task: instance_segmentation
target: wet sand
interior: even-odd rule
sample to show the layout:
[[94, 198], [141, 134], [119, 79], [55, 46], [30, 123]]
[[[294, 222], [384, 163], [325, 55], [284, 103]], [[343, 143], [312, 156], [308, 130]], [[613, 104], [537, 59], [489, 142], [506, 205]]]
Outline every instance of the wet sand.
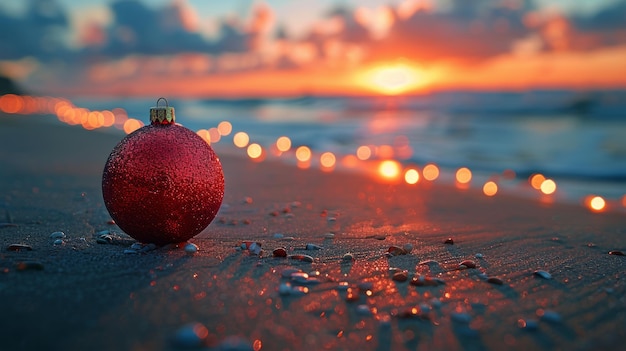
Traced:
[[[445, 184], [385, 184], [367, 176], [299, 169], [270, 161], [256, 163], [218, 151], [222, 159], [226, 182], [224, 205], [209, 228], [192, 240], [201, 250], [192, 256], [180, 249], [162, 248], [142, 254], [124, 254], [133, 241], [112, 224], [101, 198], [101, 170], [110, 151], [123, 135], [119, 133], [89, 131], [47, 122], [51, 117], [0, 116], [0, 242], [0, 350], [178, 350], [183, 346], [172, 340], [177, 330], [192, 321], [207, 326], [206, 348], [227, 349], [224, 340], [237, 337], [251, 349], [272, 350], [621, 350], [626, 339], [626, 257], [607, 254], [612, 250], [626, 251], [626, 217], [612, 213], [592, 214], [583, 208], [501, 196], [486, 198], [476, 189], [461, 191]], [[281, 272], [288, 267], [320, 272], [319, 284], [309, 285], [305, 296], [280, 295]], [[416, 273], [440, 278], [445, 284], [434, 286], [417, 286], [392, 280], [390, 267], [408, 271], [409, 280]], [[283, 246], [291, 254], [307, 254], [315, 258], [314, 263], [271, 257], [272, 249]], [[244, 240], [259, 241], [265, 251], [263, 258], [235, 248]], [[387, 258], [384, 254], [390, 246], [409, 244], [414, 245], [411, 253]], [[98, 245], [96, 232], [112, 230], [113, 243]], [[62, 230], [67, 236], [64, 245], [54, 245], [50, 233]], [[367, 286], [349, 302], [343, 281], [359, 293], [358, 285]], [[7, 251], [10, 244], [30, 244], [32, 251]], [[458, 270], [459, 262], [472, 259], [478, 267]], [[19, 262], [37, 262], [43, 265], [24, 270], [18, 270]], [[544, 279], [533, 274], [536, 269], [550, 272], [552, 279]], [[488, 284], [486, 277], [499, 277], [504, 285]], [[322, 250], [301, 250], [308, 243], [320, 245]], [[353, 253], [355, 261], [342, 261], [345, 253]], [[537, 328], [520, 328], [521, 320]], [[448, 238], [455, 240], [453, 245], [443, 243]]]

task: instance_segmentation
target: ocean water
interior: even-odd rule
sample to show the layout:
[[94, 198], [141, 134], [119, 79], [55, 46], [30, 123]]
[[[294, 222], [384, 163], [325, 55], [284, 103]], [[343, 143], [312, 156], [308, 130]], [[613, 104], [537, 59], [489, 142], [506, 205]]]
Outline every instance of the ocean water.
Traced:
[[[274, 143], [279, 136], [289, 136], [293, 146], [307, 145], [316, 153], [330, 151], [339, 156], [353, 154], [360, 145], [388, 145], [397, 151], [394, 157], [405, 164], [422, 165], [432, 162], [440, 166], [445, 176], [461, 166], [471, 168], [476, 184], [506, 170], [513, 170], [517, 177], [508, 188], [517, 189], [534, 173], [541, 173], [557, 182], [559, 188], [557, 197], [565, 201], [579, 201], [583, 196], [594, 194], [618, 201], [626, 192], [626, 91], [615, 90], [590, 92], [549, 90], [516, 92], [445, 92], [406, 97], [305, 97], [285, 99], [171, 99], [168, 103], [176, 108], [177, 121], [193, 130], [209, 129], [225, 119], [233, 125], [233, 133], [243, 131], [249, 134], [251, 141], [266, 147]], [[96, 109], [124, 108], [130, 117], [147, 121], [149, 108], [155, 105], [156, 100], [141, 99], [77, 100], [73, 101], [78, 106]], [[227, 136], [220, 143], [233, 143]]]

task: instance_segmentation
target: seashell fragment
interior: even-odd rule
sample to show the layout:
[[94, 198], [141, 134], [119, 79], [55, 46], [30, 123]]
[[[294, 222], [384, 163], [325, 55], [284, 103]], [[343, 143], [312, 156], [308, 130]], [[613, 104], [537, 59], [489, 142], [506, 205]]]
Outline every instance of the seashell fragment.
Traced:
[[474, 261], [468, 260], [464, 260], [459, 264], [459, 268], [462, 269], [464, 269], [461, 267], [469, 268], [471, 269], [476, 268], [476, 264]]
[[186, 253], [193, 254], [197, 252], [198, 252], [199, 249], [197, 245], [193, 243], [188, 243], [184, 246], [184, 250]]
[[393, 274], [392, 279], [392, 280], [400, 282], [404, 282], [408, 280], [408, 272], [404, 271], [400, 271], [402, 272], [397, 272]]
[[496, 277], [489, 277], [488, 279], [487, 277], [487, 282], [496, 285], [502, 285], [505, 283], [502, 280]]
[[285, 248], [281, 247], [273, 250], [273, 257], [287, 258], [287, 251]]
[[532, 319], [525, 320], [520, 318], [517, 322], [517, 326], [522, 329], [529, 331], [533, 331], [537, 330], [539, 326], [537, 321]]
[[323, 249], [323, 247], [315, 244], [309, 243], [308, 242], [305, 246], [305, 250], [319, 250]]
[[50, 236], [51, 239], [62, 239], [66, 237], [65, 233], [60, 231], [58, 231], [51, 233]]
[[7, 247], [8, 252], [9, 251], [31, 251], [33, 250], [31, 246], [24, 244], [12, 244]]
[[306, 255], [297, 254], [295, 255], [289, 255], [288, 257], [289, 259], [298, 260], [303, 262], [312, 263], [314, 262], [314, 260], [312, 256]]
[[542, 270], [536, 270], [533, 274], [536, 276], [540, 277], [547, 280], [552, 279], [552, 278], [551, 274], [546, 271]]
[[56, 239], [55, 241], [54, 239], [53, 245], [58, 246], [63, 245], [66, 243], [61, 239]]
[[454, 243], [454, 242], [452, 238], [447, 238], [444, 242], [444, 244], [453, 245]]
[[393, 256], [406, 255], [407, 253], [407, 252], [404, 248], [397, 246], [393, 245], [388, 248], [387, 252]]
[[355, 261], [354, 255], [351, 253], [347, 253], [343, 255], [342, 260], [344, 262], [351, 262]]
[[326, 239], [332, 239], [336, 236], [335, 235], [334, 233], [330, 233], [330, 232], [325, 234], [322, 236]]
[[625, 255], [622, 251], [612, 250], [614, 251], [609, 251], [608, 254], [611, 255], [621, 256], [625, 256]]

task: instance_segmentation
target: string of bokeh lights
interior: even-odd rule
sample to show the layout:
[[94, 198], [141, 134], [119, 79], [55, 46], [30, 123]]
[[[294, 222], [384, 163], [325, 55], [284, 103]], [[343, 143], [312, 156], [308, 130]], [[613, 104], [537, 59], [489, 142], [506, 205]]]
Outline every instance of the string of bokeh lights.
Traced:
[[[88, 130], [103, 128], [117, 128], [129, 134], [145, 125], [141, 120], [129, 117], [124, 109], [118, 108], [107, 110], [94, 111], [76, 106], [69, 100], [55, 97], [6, 94], [0, 97], [0, 111], [9, 114], [29, 115], [34, 114], [54, 114], [61, 122], [71, 125], [79, 125]], [[440, 168], [434, 163], [425, 164], [420, 170], [417, 166], [403, 166], [401, 162], [393, 159], [394, 151], [391, 145], [360, 145], [353, 154], [342, 155], [339, 164], [346, 168], [359, 170], [376, 174], [378, 178], [388, 182], [404, 182], [409, 185], [417, 185], [423, 178], [423, 182], [433, 182], [440, 177]], [[243, 150], [252, 161], [260, 162], [270, 155], [274, 157], [294, 157], [298, 168], [307, 169], [315, 165], [325, 172], [332, 172], [338, 165], [337, 155], [329, 151], [322, 152], [316, 157], [310, 147], [303, 145], [295, 147], [288, 136], [281, 136], [271, 145], [264, 147], [258, 143], [252, 142], [249, 134], [243, 131], [238, 131], [233, 134], [232, 141], [235, 147]], [[589, 194], [582, 199], [582, 204], [592, 212], [603, 212], [609, 209], [626, 208], [626, 194], [619, 199], [610, 202], [601, 196]], [[527, 179], [531, 189], [535, 190], [541, 194], [543, 202], [550, 202], [557, 189], [557, 183], [541, 174], [533, 174]], [[222, 121], [215, 127], [207, 129], [200, 129], [196, 133], [209, 144], [218, 143], [221, 139], [233, 133], [232, 124], [227, 121]], [[456, 188], [464, 190], [469, 188], [473, 176], [470, 168], [462, 167], [456, 170], [454, 178]], [[498, 181], [499, 177], [495, 177], [483, 183], [482, 192], [487, 197], [495, 196], [499, 192]], [[516, 179], [515, 171], [505, 170], [501, 175], [503, 179]]]

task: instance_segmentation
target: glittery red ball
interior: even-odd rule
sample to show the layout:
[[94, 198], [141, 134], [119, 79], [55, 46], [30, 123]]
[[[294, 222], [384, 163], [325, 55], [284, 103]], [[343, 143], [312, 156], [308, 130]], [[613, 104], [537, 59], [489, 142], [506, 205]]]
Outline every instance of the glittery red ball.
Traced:
[[186, 241], [199, 233], [208, 226], [217, 214], [224, 195], [224, 179], [221, 164], [213, 150], [203, 139], [187, 128], [173, 124], [166, 125], [149, 125], [141, 128], [125, 137], [112, 151], [106, 163], [103, 174], [102, 187], [104, 202], [111, 216], [122, 230], [140, 242], [160, 245]]

